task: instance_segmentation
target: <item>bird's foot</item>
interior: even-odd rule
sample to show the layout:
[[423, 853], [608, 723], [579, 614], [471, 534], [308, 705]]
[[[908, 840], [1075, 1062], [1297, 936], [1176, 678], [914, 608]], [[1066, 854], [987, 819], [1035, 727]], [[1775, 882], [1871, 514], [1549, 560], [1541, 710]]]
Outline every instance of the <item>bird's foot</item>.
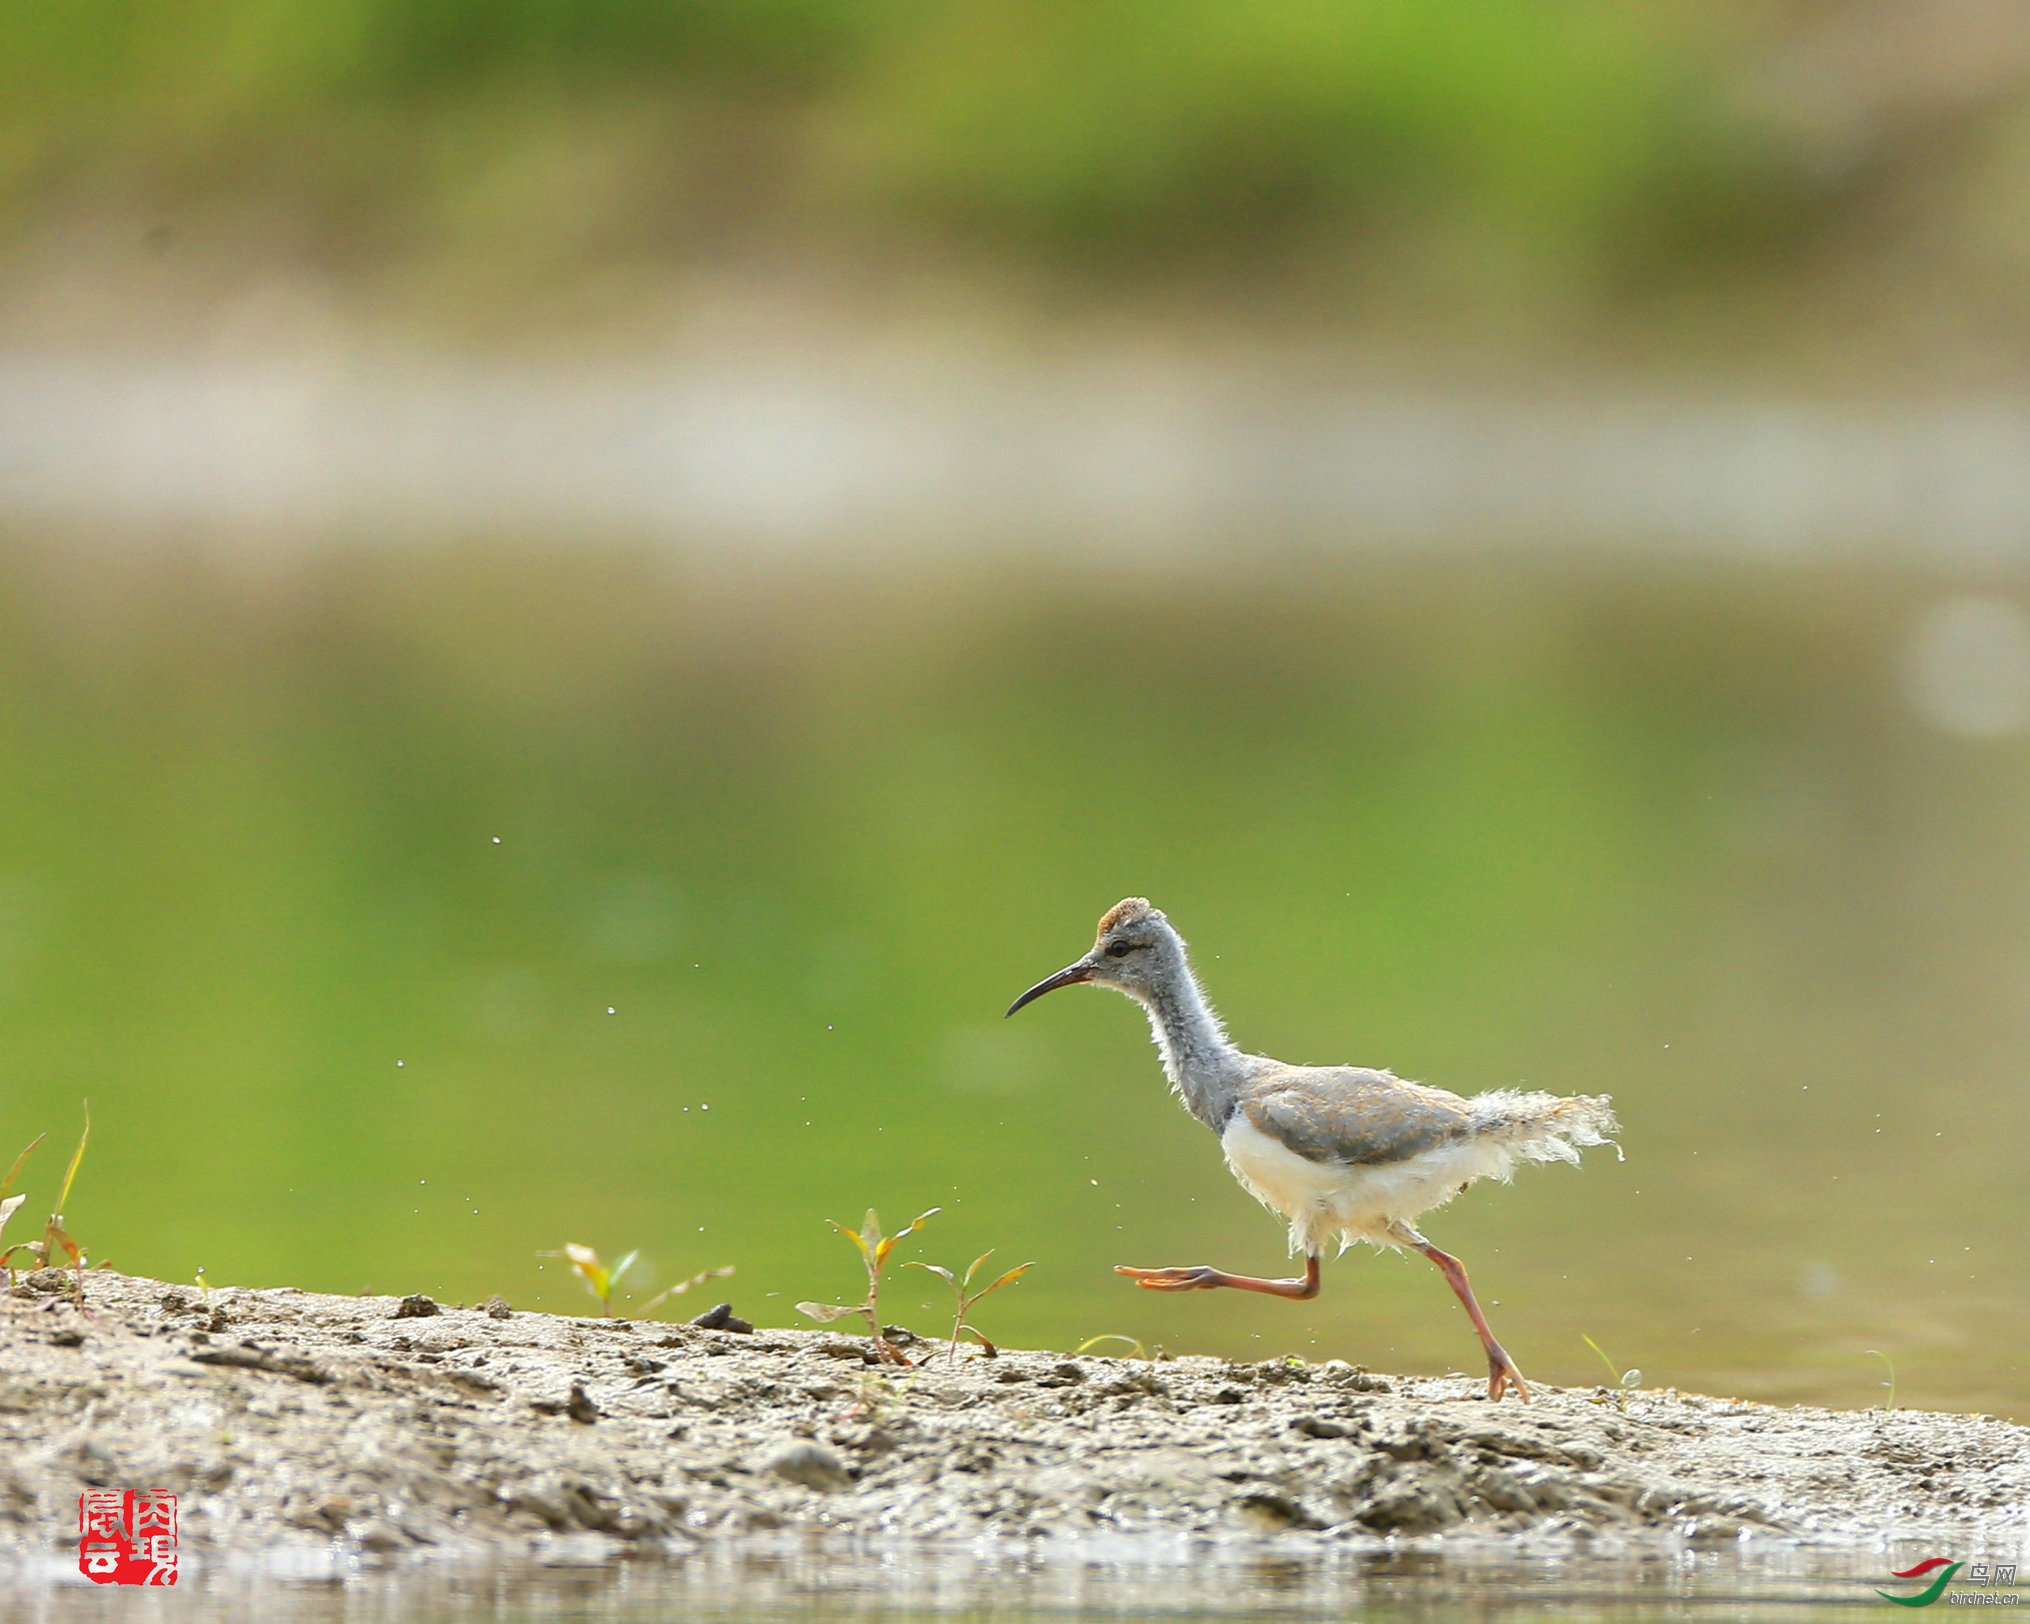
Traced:
[[1489, 1369], [1488, 1399], [1498, 1402], [1503, 1396], [1506, 1388], [1511, 1382], [1523, 1403], [1531, 1402], [1531, 1393], [1520, 1371], [1509, 1356], [1497, 1344], [1488, 1349]]
[[1227, 1287], [1298, 1300], [1314, 1299], [1319, 1293], [1319, 1267], [1317, 1257], [1308, 1257], [1305, 1276], [1297, 1279], [1267, 1279], [1233, 1274], [1207, 1266], [1183, 1266], [1154, 1269], [1118, 1266], [1115, 1272], [1133, 1278], [1142, 1288], [1163, 1291], [1181, 1291]]
[[1209, 1266], [1181, 1266], [1149, 1269], [1123, 1265], [1115, 1268], [1116, 1273], [1132, 1278], [1144, 1289], [1163, 1291], [1184, 1291], [1198, 1289], [1213, 1289], [1229, 1283], [1230, 1276]]

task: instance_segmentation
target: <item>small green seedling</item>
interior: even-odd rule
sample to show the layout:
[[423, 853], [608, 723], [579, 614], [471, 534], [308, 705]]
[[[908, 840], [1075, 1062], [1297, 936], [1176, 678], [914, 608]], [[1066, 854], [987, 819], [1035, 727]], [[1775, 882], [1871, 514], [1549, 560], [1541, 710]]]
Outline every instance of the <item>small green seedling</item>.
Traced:
[[1895, 1367], [1890, 1357], [1878, 1350], [1865, 1350], [1869, 1355], [1881, 1359], [1887, 1368], [1889, 1380], [1881, 1385], [1888, 1387], [1889, 1395], [1886, 1408], [1892, 1413], [1897, 1409], [1896, 1394], [1897, 1383]]
[[865, 1302], [853, 1305], [830, 1305], [807, 1302], [796, 1303], [797, 1310], [824, 1324], [856, 1313], [866, 1317], [872, 1342], [879, 1357], [891, 1363], [908, 1365], [912, 1362], [883, 1335], [878, 1307], [878, 1295], [881, 1271], [896, 1243], [919, 1229], [942, 1209], [935, 1207], [924, 1212], [894, 1236], [883, 1236], [876, 1210], [869, 1208], [858, 1233], [833, 1220], [831, 1225], [857, 1246], [867, 1273], [868, 1287]]
[[568, 1242], [561, 1250], [542, 1252], [540, 1256], [566, 1258], [588, 1289], [601, 1303], [603, 1317], [610, 1317], [612, 1293], [625, 1273], [640, 1256], [638, 1249], [629, 1253], [610, 1269], [605, 1266], [599, 1255], [593, 1248]]
[[652, 1299], [640, 1310], [641, 1317], [645, 1317], [670, 1298], [681, 1295], [711, 1279], [728, 1276], [735, 1272], [731, 1265], [704, 1270], [667, 1288]]
[[1122, 1334], [1108, 1333], [1087, 1338], [1071, 1351], [1070, 1357], [1079, 1357], [1100, 1344], [1116, 1342], [1125, 1344], [1133, 1350], [1134, 1357], [1147, 1361], [1150, 1357], [1143, 1344], [1138, 1340]]
[[[41, 1241], [21, 1242], [0, 1251], [0, 1264], [7, 1272], [10, 1292], [13, 1286], [12, 1258], [15, 1251], [25, 1251], [36, 1259], [36, 1268], [49, 1267], [58, 1252], [68, 1256], [76, 1273], [75, 1296], [78, 1307], [84, 1307], [83, 1275], [87, 1266], [85, 1252], [65, 1228], [63, 1213], [89, 1140], [91, 1125], [89, 1106], [86, 1101], [84, 1129], [63, 1178], [54, 1211], [50, 1215]], [[0, 1227], [25, 1202], [25, 1197], [8, 1198], [6, 1192], [34, 1150], [47, 1135], [40, 1135], [17, 1157], [4, 1182], [0, 1182]]]
[[1033, 1261], [1011, 1269], [977, 1292], [969, 1289], [976, 1273], [992, 1254], [991, 1250], [972, 1261], [962, 1278], [956, 1278], [951, 1270], [941, 1266], [911, 1261], [906, 1266], [919, 1268], [943, 1278], [953, 1291], [957, 1302], [954, 1324], [947, 1359], [955, 1361], [961, 1336], [969, 1333], [980, 1343], [988, 1357], [997, 1357], [998, 1350], [994, 1343], [975, 1327], [967, 1323], [967, 1316], [975, 1303], [997, 1290], [1018, 1280], [1035, 1265]]
[[[538, 1253], [544, 1257], [563, 1257], [601, 1304], [603, 1317], [611, 1317], [613, 1296], [623, 1276], [641, 1256], [639, 1249], [630, 1252], [609, 1269], [594, 1248], [568, 1242], [562, 1249]], [[680, 1295], [707, 1280], [734, 1273], [731, 1266], [706, 1270], [673, 1285], [652, 1299], [640, 1312], [645, 1316], [673, 1296]]]
[[1630, 1392], [1640, 1387], [1643, 1373], [1638, 1369], [1619, 1370], [1594, 1340], [1581, 1332], [1582, 1339], [1607, 1368], [1613, 1379], [1618, 1405], [1625, 1410]]

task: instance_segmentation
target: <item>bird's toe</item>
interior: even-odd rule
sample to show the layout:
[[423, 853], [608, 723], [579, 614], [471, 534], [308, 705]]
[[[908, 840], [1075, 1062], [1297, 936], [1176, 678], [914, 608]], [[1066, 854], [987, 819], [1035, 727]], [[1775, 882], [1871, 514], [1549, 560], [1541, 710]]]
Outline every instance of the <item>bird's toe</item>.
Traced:
[[1519, 1369], [1504, 1353], [1497, 1357], [1490, 1357], [1489, 1399], [1498, 1402], [1504, 1395], [1506, 1388], [1512, 1384], [1520, 1400], [1525, 1403], [1531, 1402], [1531, 1393]]
[[1178, 1266], [1154, 1269], [1122, 1265], [1116, 1267], [1115, 1272], [1134, 1279], [1141, 1288], [1164, 1291], [1177, 1291], [1208, 1288], [1218, 1284], [1217, 1272], [1205, 1266]]

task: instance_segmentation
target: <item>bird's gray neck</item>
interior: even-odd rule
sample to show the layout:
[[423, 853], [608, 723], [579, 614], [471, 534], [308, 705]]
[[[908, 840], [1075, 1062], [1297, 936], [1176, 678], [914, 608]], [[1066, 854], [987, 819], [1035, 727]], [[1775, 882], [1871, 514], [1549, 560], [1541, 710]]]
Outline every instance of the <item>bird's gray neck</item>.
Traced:
[[1235, 1066], [1239, 1056], [1204, 997], [1188, 967], [1180, 967], [1180, 974], [1164, 979], [1141, 996], [1167, 1076], [1174, 1090], [1194, 1116], [1217, 1132], [1222, 1131], [1230, 1114], [1238, 1081]]

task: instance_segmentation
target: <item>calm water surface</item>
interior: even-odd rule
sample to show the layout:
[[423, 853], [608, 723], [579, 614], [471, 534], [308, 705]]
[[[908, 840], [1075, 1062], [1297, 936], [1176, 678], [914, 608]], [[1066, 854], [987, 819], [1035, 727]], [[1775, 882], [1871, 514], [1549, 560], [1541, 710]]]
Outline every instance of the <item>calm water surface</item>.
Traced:
[[1900, 1595], [1914, 1588], [1886, 1576], [1900, 1562], [1885, 1551], [1782, 1550], [1656, 1551], [1643, 1554], [1387, 1551], [1326, 1560], [1290, 1554], [1251, 1557], [1180, 1549], [1159, 1552], [1094, 1549], [1015, 1557], [984, 1551], [826, 1553], [786, 1550], [594, 1569], [508, 1568], [487, 1573], [382, 1575], [313, 1583], [232, 1573], [192, 1579], [172, 1593], [110, 1592], [83, 1585], [28, 1584], [0, 1598], [0, 1619], [19, 1624], [93, 1624], [113, 1618], [239, 1624], [284, 1617], [312, 1624], [431, 1624], [476, 1621], [639, 1624], [665, 1620], [991, 1621], [995, 1624], [1082, 1620], [1575, 1620], [1816, 1620], [1880, 1614], [1879, 1584]]

